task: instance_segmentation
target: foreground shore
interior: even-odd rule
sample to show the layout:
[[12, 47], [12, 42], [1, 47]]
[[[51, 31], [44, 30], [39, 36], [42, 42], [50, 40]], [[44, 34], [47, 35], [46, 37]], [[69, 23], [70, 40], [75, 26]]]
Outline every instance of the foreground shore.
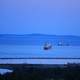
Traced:
[[31, 64], [0, 64], [0, 68], [4, 68], [11, 69], [14, 71], [11, 73], [7, 73], [3, 75], [0, 75], [0, 80], [80, 80], [80, 75], [79, 77], [80, 73], [80, 64], [73, 64], [61, 65], [62, 64], [58, 65], [54, 64], [56, 65], [46, 65], [48, 64], [44, 65], [42, 65], [36, 64], [38, 65], [34, 64], [33, 65]]

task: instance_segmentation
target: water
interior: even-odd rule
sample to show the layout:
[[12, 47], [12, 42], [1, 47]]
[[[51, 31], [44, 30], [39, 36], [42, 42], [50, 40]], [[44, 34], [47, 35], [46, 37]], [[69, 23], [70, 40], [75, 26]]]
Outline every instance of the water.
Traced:
[[3, 57], [12, 57], [10, 58], [15, 57], [13, 58], [18, 57], [27, 57], [25, 58], [30, 57], [74, 57], [78, 58], [79, 57], [80, 59], [80, 53], [79, 55], [80, 51], [80, 47], [78, 46], [79, 47], [75, 46], [74, 47], [72, 46], [63, 46], [61, 47], [57, 46], [53, 46], [53, 48], [49, 50], [45, 50], [44, 51], [43, 46], [31, 46], [27, 45], [29, 46], [25, 45], [0, 45], [0, 58]]
[[9, 73], [13, 72], [13, 70], [5, 69], [1, 69], [0, 67], [0, 74], [3, 75], [7, 73]]
[[[24, 58], [36, 57], [40, 57], [45, 58], [43, 57], [47, 58], [45, 57], [52, 58], [56, 58], [54, 57], [61, 58], [59, 57], [63, 58], [66, 57], [64, 58], [69, 58], [67, 57], [72, 58], [80, 58], [80, 47], [78, 46], [53, 46], [53, 48], [49, 50], [45, 50], [44, 51], [43, 46], [37, 46], [31, 45], [33, 46], [29, 45], [31, 46], [27, 45], [29, 46], [25, 45], [0, 45], [0, 58]], [[79, 59], [77, 60], [68, 60], [70, 59], [64, 60], [55, 60], [57, 59], [53, 60], [44, 59], [46, 60], [40, 59], [36, 59], [32, 60], [34, 59], [30, 59], [24, 60], [26, 59], [20, 59], [22, 60], [19, 59], [15, 60], [17, 59], [13, 59], [12, 62], [10, 59], [2, 60], [0, 59], [0, 63], [11, 63], [11, 64], [15, 63], [19, 64], [17, 63], [24, 63], [39, 64], [62, 64], [70, 62], [75, 63], [79, 63], [80, 61]]]

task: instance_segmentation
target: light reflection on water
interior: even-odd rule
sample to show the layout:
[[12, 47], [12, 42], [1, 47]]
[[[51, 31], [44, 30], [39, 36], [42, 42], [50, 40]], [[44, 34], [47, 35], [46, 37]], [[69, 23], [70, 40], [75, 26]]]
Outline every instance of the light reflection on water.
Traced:
[[13, 72], [13, 70], [5, 69], [1, 69], [0, 67], [0, 74], [3, 75], [7, 73], [9, 73]]
[[68, 60], [70, 59], [66, 60], [57, 59], [59, 60], [55, 59], [56, 60], [52, 59], [54, 60], [44, 59], [46, 60], [42, 59], [9, 59], [1, 60], [0, 58], [0, 65], [2, 63], [3, 64], [7, 64], [5, 63], [10, 64], [61, 64], [74, 63], [80, 63], [80, 60], [75, 59], [77, 60]]

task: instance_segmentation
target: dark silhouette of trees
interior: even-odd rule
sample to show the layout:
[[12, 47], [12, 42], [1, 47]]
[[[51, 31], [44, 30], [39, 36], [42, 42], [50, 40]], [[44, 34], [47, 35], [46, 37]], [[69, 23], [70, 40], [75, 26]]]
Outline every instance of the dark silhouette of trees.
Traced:
[[59, 67], [57, 67], [53, 68], [55, 67], [49, 68], [39, 68], [29, 67], [27, 68], [25, 67], [26, 65], [23, 66], [15, 69], [14, 70], [12, 73], [7, 73], [3, 75], [0, 75], [0, 80], [80, 80], [80, 65], [73, 64], [69, 64], [69, 65], [66, 66], [68, 67], [61, 67], [63, 68]]

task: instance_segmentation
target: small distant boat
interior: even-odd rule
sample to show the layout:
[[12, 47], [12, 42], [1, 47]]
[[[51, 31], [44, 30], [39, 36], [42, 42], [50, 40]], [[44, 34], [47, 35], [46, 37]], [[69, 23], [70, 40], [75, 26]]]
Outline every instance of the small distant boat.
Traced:
[[43, 50], [48, 50], [52, 48], [52, 45], [49, 43], [45, 43], [43, 48], [45, 49]]
[[69, 46], [69, 44], [67, 43], [60, 42], [59, 41], [58, 46]]
[[63, 44], [64, 43], [60, 42], [59, 41], [58, 46], [63, 46]]

